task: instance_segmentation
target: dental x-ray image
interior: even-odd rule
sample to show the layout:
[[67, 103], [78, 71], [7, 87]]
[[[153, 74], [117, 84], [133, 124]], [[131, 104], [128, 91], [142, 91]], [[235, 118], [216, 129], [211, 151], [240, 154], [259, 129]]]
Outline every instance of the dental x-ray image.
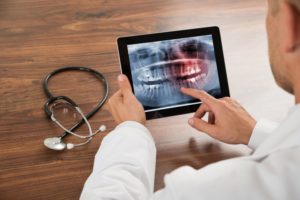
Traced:
[[212, 36], [207, 34], [206, 36], [202, 36], [161, 41], [128, 45], [129, 58], [133, 84], [135, 94], [144, 107], [146, 111], [150, 111], [196, 103], [200, 101], [185, 95], [180, 92], [180, 87], [186, 87], [204, 90], [214, 96], [221, 95], [221, 91], [218, 74]]

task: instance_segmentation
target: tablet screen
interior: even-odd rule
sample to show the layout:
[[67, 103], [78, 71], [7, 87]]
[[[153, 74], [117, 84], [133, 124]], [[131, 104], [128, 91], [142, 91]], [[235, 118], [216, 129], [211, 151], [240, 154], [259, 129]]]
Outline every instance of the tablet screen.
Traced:
[[148, 112], [191, 105], [200, 104], [199, 100], [193, 98], [185, 95], [180, 92], [180, 87], [194, 88], [200, 90], [204, 90], [214, 96], [221, 96], [221, 89], [219, 79], [215, 52], [212, 35], [203, 35], [201, 36], [189, 37], [167, 40], [158, 41], [134, 44], [127, 45], [133, 88], [135, 95], [144, 107], [146, 112]]

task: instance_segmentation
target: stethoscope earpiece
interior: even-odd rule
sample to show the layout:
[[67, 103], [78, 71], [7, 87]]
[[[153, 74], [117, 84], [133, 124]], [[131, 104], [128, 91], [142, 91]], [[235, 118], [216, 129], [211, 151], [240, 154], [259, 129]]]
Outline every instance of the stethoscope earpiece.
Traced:
[[68, 143], [67, 145], [67, 149], [70, 150], [74, 148], [74, 144], [72, 143]]

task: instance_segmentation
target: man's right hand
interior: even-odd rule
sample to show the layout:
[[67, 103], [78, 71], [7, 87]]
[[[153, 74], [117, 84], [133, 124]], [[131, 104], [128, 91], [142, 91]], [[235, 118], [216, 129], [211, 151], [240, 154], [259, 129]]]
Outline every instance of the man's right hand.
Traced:
[[[188, 88], [182, 88], [181, 91], [185, 94], [201, 100], [203, 103], [196, 112], [193, 118], [189, 119], [189, 124], [193, 127], [198, 130], [206, 133], [212, 137], [226, 143], [233, 144], [248, 144], [252, 133], [254, 128], [256, 124], [256, 120], [236, 101], [231, 98], [227, 97], [220, 99], [216, 99], [210, 95], [205, 92], [194, 89]], [[209, 113], [208, 122], [205, 121], [201, 118], [207, 113]]]

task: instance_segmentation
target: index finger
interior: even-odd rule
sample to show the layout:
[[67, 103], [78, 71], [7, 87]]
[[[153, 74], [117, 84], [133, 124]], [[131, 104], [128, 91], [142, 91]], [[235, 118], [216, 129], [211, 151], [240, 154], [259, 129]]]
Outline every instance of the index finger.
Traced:
[[196, 112], [195, 111], [194, 117], [197, 118], [202, 118], [207, 112], [211, 112], [212, 110], [206, 105], [208, 104], [202, 103]]
[[202, 90], [198, 90], [191, 88], [186, 88], [182, 87], [181, 90], [181, 92], [189, 96], [191, 96], [200, 100], [204, 103], [205, 103], [210, 106], [215, 104], [217, 103], [217, 99], [215, 99], [215, 98], [204, 91]]

